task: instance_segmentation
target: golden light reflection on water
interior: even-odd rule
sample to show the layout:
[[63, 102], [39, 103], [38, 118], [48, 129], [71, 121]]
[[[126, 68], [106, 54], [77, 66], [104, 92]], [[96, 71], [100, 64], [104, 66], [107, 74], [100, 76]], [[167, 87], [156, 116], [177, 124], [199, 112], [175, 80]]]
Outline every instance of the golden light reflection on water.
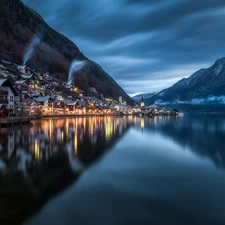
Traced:
[[49, 137], [51, 143], [52, 140], [52, 119], [50, 119], [49, 126]]
[[113, 125], [112, 121], [107, 121], [105, 125], [105, 133], [106, 141], [109, 141], [113, 134]]
[[86, 133], [86, 119], [85, 117], [83, 121], [84, 129], [84, 136]]
[[141, 126], [142, 132], [144, 129], [144, 122], [145, 124], [144, 118], [141, 118]]
[[0, 146], [3, 150], [0, 151], [0, 158], [3, 153], [5, 158], [11, 158], [15, 153], [17, 148], [23, 149], [25, 153], [29, 155], [35, 161], [49, 160], [59, 155], [59, 158], [68, 157], [68, 148], [72, 154], [70, 155], [78, 160], [90, 162], [95, 157], [101, 154], [123, 135], [124, 135], [131, 126], [135, 126], [139, 130], [141, 129], [143, 134], [144, 130], [149, 131], [148, 127], [154, 127], [154, 129], [159, 125], [168, 122], [168, 118], [158, 117], [131, 117], [133, 116], [123, 117], [97, 116], [89, 117], [63, 118], [46, 119], [33, 121], [33, 127], [22, 127], [18, 129], [5, 130], [5, 135], [1, 130], [0, 142]]
[[34, 146], [34, 155], [35, 159], [39, 159], [40, 157], [40, 147], [37, 139], [35, 139]]
[[122, 135], [131, 125], [134, 125], [134, 117], [125, 117], [95, 116], [92, 117], [60, 118], [43, 119], [41, 120], [33, 121], [33, 126], [25, 128], [17, 129], [5, 133], [7, 139], [0, 138], [0, 143], [6, 150], [8, 156], [10, 157], [18, 146], [22, 148], [31, 155], [34, 160], [41, 160], [43, 159], [48, 160], [60, 152], [65, 152], [66, 146], [70, 145], [70, 148], [74, 155], [78, 156], [91, 151], [98, 151], [107, 146], [115, 139]]
[[74, 154], [77, 155], [78, 149], [78, 134], [79, 133], [75, 132], [74, 139]]
[[65, 136], [66, 140], [68, 140], [69, 126], [69, 122], [67, 117], [66, 120], [66, 138]]
[[61, 139], [63, 143], [64, 140], [64, 131], [62, 131], [61, 134]]

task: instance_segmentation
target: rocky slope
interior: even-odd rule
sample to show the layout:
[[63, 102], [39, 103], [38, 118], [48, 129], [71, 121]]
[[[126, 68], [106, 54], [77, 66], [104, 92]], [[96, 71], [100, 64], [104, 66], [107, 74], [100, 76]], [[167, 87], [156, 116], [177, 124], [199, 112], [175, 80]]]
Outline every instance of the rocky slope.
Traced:
[[38, 13], [24, 5], [20, 0], [0, 0], [1, 5], [0, 10], [1, 19], [0, 22], [0, 28], [1, 32], [0, 37], [0, 59], [12, 61], [19, 64], [23, 64], [24, 60], [23, 58], [30, 44], [35, 37], [38, 37], [38, 43], [34, 47], [34, 51], [30, 52], [30, 57], [26, 63], [29, 66], [36, 69], [49, 72], [60, 78], [63, 82], [68, 80], [68, 73], [72, 60], [86, 60], [87, 62], [82, 70], [78, 71], [81, 76], [76, 81], [76, 85], [85, 91], [90, 87], [95, 87], [99, 93], [104, 95], [106, 97], [111, 97], [117, 100], [120, 95], [130, 104], [135, 103], [116, 82], [98, 65], [85, 57], [74, 43], [64, 36], [51, 28], [48, 25]]

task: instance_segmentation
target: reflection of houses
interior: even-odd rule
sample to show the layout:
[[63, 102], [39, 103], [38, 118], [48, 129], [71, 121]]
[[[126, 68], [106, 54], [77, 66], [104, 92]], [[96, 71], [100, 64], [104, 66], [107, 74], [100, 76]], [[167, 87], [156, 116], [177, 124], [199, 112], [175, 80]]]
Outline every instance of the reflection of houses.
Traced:
[[26, 220], [22, 217], [28, 217], [41, 207], [51, 198], [75, 181], [83, 167], [89, 165], [100, 157], [109, 149], [128, 131], [131, 124], [127, 119], [112, 117], [75, 117], [77, 118], [63, 119], [45, 120], [41, 122], [34, 122], [31, 127], [26, 126], [22, 129], [0, 129], [0, 170], [5, 172], [0, 174], [2, 199], [6, 202], [13, 202], [5, 211], [3, 224], [9, 224], [15, 217], [18, 225], [24, 223], [18, 220], [21, 219]]
[[0, 79], [0, 104], [3, 104], [8, 110], [13, 111], [14, 109], [14, 102], [15, 96], [19, 96], [18, 95], [15, 89], [9, 80], [10, 79]]

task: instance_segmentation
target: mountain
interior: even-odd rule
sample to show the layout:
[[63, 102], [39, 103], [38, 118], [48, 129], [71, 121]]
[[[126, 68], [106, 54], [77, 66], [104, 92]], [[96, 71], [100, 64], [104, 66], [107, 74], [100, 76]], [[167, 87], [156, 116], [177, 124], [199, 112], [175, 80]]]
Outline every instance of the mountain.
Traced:
[[132, 98], [135, 102], [140, 103], [142, 99], [142, 95], [144, 98], [144, 100], [150, 98], [156, 94], [156, 92], [151, 93], [150, 91], [149, 93], [139, 94], [132, 97]]
[[176, 83], [171, 87], [163, 90], [157, 94], [150, 98], [146, 99], [145, 104], [153, 104], [176, 105], [188, 104], [195, 105], [207, 105], [211, 104], [218, 105], [223, 105], [225, 102], [225, 58], [221, 58], [216, 61], [212, 66], [206, 69], [201, 69], [196, 72], [189, 77], [182, 79]]
[[14, 62], [21, 65], [24, 63], [24, 57], [27, 52], [29, 56], [26, 63], [29, 67], [34, 68], [43, 72], [48, 72], [50, 73], [64, 82], [68, 80], [68, 74], [70, 66], [73, 60], [85, 60], [85, 65], [80, 70], [76, 72], [76, 78], [75, 85], [76, 85], [85, 91], [89, 89], [89, 87], [95, 87], [98, 93], [102, 94], [106, 97], [111, 97], [117, 100], [120, 95], [129, 104], [133, 105], [134, 102], [125, 92], [99, 65], [85, 57], [76, 45], [66, 37], [49, 27], [48, 25], [38, 13], [26, 6], [19, 0], [0, 0], [1, 5], [0, 10], [1, 19], [0, 22], [0, 28], [1, 32], [0, 37], [0, 59]]

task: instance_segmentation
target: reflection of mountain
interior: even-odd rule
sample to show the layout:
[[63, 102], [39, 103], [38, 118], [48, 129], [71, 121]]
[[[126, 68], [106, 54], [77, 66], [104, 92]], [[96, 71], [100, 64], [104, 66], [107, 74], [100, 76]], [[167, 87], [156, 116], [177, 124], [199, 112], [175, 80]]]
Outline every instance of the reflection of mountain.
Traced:
[[164, 135], [169, 137], [182, 146], [183, 148], [188, 147], [195, 152], [200, 155], [205, 157], [209, 157], [217, 166], [221, 167], [225, 167], [225, 154], [224, 149], [225, 127], [225, 119], [221, 116], [217, 115], [217, 116], [210, 115], [206, 116], [203, 115], [199, 116], [188, 115], [178, 118], [173, 117], [169, 117], [150, 119], [149, 121], [145, 121], [145, 131], [148, 130], [162, 133]]
[[[132, 124], [128, 118], [98, 117], [61, 119], [34, 121], [32, 127], [25, 126], [15, 129], [11, 128], [5, 129], [0, 129], [0, 143], [1, 147], [0, 154], [0, 190], [8, 193], [5, 195], [0, 195], [0, 201], [6, 210], [4, 214], [5, 221], [2, 220], [2, 212], [0, 212], [0, 217], [4, 224], [10, 224], [12, 219], [14, 224], [17, 224], [39, 208], [50, 198], [73, 182], [79, 176], [82, 165], [87, 166], [97, 159], [123, 136]], [[13, 203], [8, 206], [7, 202]]]

